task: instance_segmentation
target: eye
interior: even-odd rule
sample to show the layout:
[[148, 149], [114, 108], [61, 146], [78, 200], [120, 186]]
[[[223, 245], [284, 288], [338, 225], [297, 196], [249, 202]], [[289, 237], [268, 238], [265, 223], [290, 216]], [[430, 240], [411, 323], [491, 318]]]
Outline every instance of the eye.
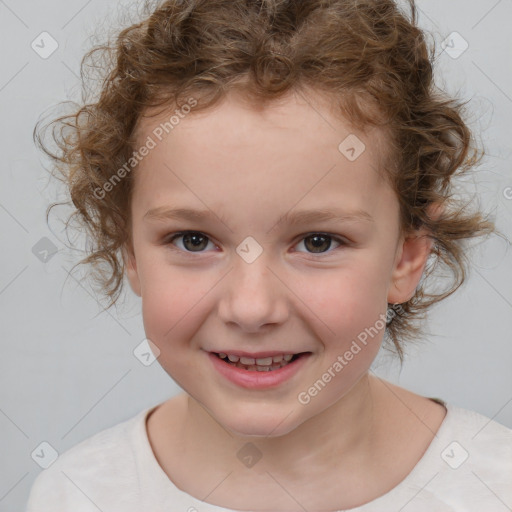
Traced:
[[165, 241], [165, 245], [171, 244], [177, 239], [182, 238], [185, 252], [204, 252], [201, 250], [208, 246], [209, 237], [200, 232], [189, 231], [187, 232], [183, 232], [177, 233], [173, 235]]
[[[208, 246], [208, 242], [212, 243], [208, 236], [200, 232], [192, 231], [187, 231], [173, 234], [165, 240], [165, 245], [174, 245], [174, 241], [178, 239], [182, 239], [182, 246], [178, 248], [185, 252], [201, 253]], [[323, 233], [311, 233], [301, 239], [299, 246], [301, 242], [310, 254], [322, 254], [328, 251], [331, 247], [333, 240], [341, 246], [347, 245], [347, 242], [339, 237]]]
[[306, 249], [311, 250], [311, 254], [324, 254], [327, 250], [331, 248], [332, 240], [333, 240], [341, 246], [348, 244], [342, 239], [338, 237], [331, 235], [323, 233], [311, 233], [304, 237], [298, 245], [303, 244]]

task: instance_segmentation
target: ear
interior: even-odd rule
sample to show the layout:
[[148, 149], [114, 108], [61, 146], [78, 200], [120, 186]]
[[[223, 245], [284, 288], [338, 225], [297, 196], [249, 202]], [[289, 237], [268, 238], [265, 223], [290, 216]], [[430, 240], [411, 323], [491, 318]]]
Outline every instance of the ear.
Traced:
[[[388, 303], [396, 304], [406, 302], [413, 297], [423, 273], [428, 258], [431, 252], [433, 244], [433, 240], [429, 236], [429, 230], [422, 228], [413, 233], [401, 237], [399, 241], [399, 245], [392, 274], [392, 282], [388, 292]], [[428, 207], [429, 216], [436, 220], [442, 212], [442, 207], [437, 204]]]
[[129, 243], [124, 245], [122, 249], [122, 253], [125, 265], [125, 269], [128, 280], [129, 280], [130, 286], [133, 291], [137, 296], [141, 297], [141, 288], [139, 276], [137, 269], [135, 255], [131, 243]]

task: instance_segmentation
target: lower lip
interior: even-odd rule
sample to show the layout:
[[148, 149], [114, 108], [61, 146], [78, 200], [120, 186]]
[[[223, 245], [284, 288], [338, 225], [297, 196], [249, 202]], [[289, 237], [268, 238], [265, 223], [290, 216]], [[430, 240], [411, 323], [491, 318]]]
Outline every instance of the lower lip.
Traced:
[[281, 368], [276, 370], [260, 372], [261, 371], [251, 371], [242, 369], [225, 362], [213, 353], [208, 353], [209, 357], [213, 364], [220, 374], [233, 383], [245, 388], [252, 389], [263, 389], [276, 387], [289, 379], [303, 367], [310, 354], [306, 353], [302, 355], [295, 360]]

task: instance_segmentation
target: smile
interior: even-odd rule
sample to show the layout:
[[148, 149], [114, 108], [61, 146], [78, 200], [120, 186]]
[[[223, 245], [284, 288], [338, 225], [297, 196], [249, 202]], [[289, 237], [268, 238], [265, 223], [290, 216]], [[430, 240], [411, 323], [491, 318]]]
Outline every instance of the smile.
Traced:
[[255, 389], [275, 388], [291, 378], [300, 370], [312, 354], [311, 352], [305, 352], [293, 354], [276, 353], [272, 354], [252, 354], [258, 357], [251, 357], [246, 354], [229, 354], [222, 352], [209, 352], [208, 355], [215, 369], [226, 379], [232, 383], [244, 388]]
[[235, 367], [249, 371], [272, 371], [284, 367], [297, 358], [301, 354], [283, 354], [271, 356], [254, 358], [252, 357], [239, 356], [234, 354], [227, 354], [222, 352], [220, 353], [214, 353], [222, 360]]

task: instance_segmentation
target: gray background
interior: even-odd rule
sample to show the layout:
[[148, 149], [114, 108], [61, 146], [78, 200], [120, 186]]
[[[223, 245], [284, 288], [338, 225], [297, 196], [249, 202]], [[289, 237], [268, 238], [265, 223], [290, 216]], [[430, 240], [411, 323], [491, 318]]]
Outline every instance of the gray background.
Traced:
[[[3, 248], [0, 254], [0, 295], [2, 359], [0, 377], [0, 427], [1, 431], [0, 511], [23, 510], [31, 484], [41, 470], [30, 455], [45, 440], [60, 453], [97, 432], [122, 421], [180, 391], [157, 363], [145, 367], [132, 353], [144, 338], [139, 298], [128, 292], [124, 304], [106, 313], [87, 284], [79, 282], [80, 270], [67, 274], [81, 253], [67, 249], [63, 221], [67, 208], [54, 208], [48, 227], [44, 213], [49, 203], [62, 198], [62, 190], [53, 182], [48, 183], [45, 158], [33, 146], [32, 131], [37, 120], [63, 99], [80, 100], [79, 78], [81, 57], [94, 41], [90, 37], [103, 32], [125, 14], [132, 3], [94, 0], [49, 0], [45, 2], [0, 0], [0, 42], [2, 46], [0, 84], [0, 132], [3, 152], [0, 193], [0, 221]], [[418, 348], [412, 349], [402, 370], [382, 353], [374, 365], [375, 373], [422, 395], [440, 397], [453, 404], [477, 411], [512, 428], [512, 252], [502, 240], [493, 236], [474, 248], [475, 264], [466, 286], [432, 310], [428, 327], [431, 333]], [[512, 115], [512, 41], [510, 37], [511, 1], [436, 0], [419, 2], [421, 26], [433, 32], [438, 48], [437, 86], [471, 100], [470, 126], [479, 134], [489, 153], [471, 180], [461, 184], [461, 193], [477, 190], [482, 208], [495, 214], [498, 227], [512, 239], [512, 201], [503, 195], [512, 185], [511, 123]], [[42, 59], [30, 46], [43, 30], [49, 32], [60, 46], [48, 59]], [[470, 45], [456, 60], [442, 50], [441, 41], [456, 30]], [[37, 258], [32, 249], [46, 236], [59, 250], [46, 263]]]

